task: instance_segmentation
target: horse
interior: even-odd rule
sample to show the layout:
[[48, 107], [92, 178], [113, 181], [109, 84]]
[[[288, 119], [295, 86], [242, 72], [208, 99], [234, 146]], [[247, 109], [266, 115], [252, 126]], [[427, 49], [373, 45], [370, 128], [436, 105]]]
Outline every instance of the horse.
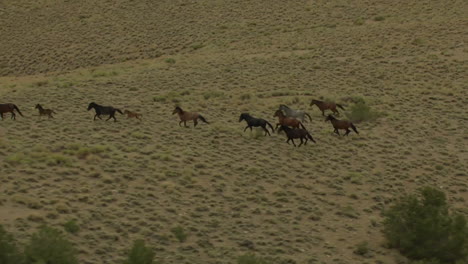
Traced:
[[263, 119], [257, 118], [252, 117], [250, 114], [246, 113], [242, 113], [239, 118], [239, 122], [242, 122], [240, 121], [245, 120], [247, 122], [247, 126], [245, 127], [244, 132], [245, 132], [247, 128], [251, 128], [250, 129], [252, 132], [252, 127], [262, 127], [265, 132], [265, 137], [268, 133], [268, 135], [271, 135], [266, 127], [267, 124], [271, 129], [273, 133], [274, 131], [274, 130], [271, 124], [267, 121]]
[[298, 110], [294, 110], [285, 105], [281, 104], [279, 108], [279, 110], [282, 110], [285, 114], [287, 117], [291, 117], [299, 119], [303, 122], [305, 121], [305, 117], [306, 115], [309, 119], [309, 121], [313, 121], [312, 120], [311, 116], [304, 111]]
[[40, 104], [36, 104], [35, 109], [38, 109], [39, 113], [39, 119], [42, 116], [48, 116], [48, 118], [53, 118], [52, 114], [56, 114], [56, 112], [54, 110], [50, 109], [44, 109]]
[[286, 142], [289, 144], [289, 141], [292, 141], [294, 146], [296, 147], [296, 145], [294, 141], [295, 138], [299, 138], [301, 142], [298, 147], [300, 147], [304, 142], [304, 145], [306, 145], [309, 138], [312, 142], [316, 143], [316, 142], [312, 137], [309, 132], [305, 129], [293, 129], [287, 126], [286, 126], [281, 125], [277, 132], [284, 131], [286, 134], [287, 138], [288, 138]]
[[340, 135], [338, 129], [345, 129], [346, 131], [347, 132], [343, 135], [346, 136], [351, 132], [349, 128], [351, 127], [357, 134], [359, 134], [356, 127], [355, 128], [354, 124], [349, 121], [343, 120], [339, 120], [334, 117], [335, 116], [330, 115], [329, 114], [325, 120], [325, 122], [329, 120], [332, 124], [334, 128], [334, 133]]
[[304, 130], [305, 128], [302, 123], [298, 120], [294, 118], [288, 117], [287, 118], [281, 110], [277, 110], [274, 114], [274, 117], [278, 117], [278, 119], [279, 123], [277, 123], [275, 129], [276, 129], [281, 125], [286, 126], [290, 126], [294, 128], [297, 128], [302, 127]]
[[173, 114], [178, 114], [181, 121], [180, 120], [179, 125], [180, 127], [182, 122], [183, 122], [185, 127], [189, 127], [186, 125], [186, 121], [188, 121], [193, 120], [194, 124], [194, 127], [196, 127], [198, 123], [197, 119], [198, 120], [199, 119], [208, 124], [210, 123], [202, 116], [198, 113], [192, 112], [186, 112], [181, 108], [178, 106], [177, 105], [173, 112]]
[[123, 113], [127, 115], [127, 118], [135, 118], [141, 121], [141, 117], [142, 115], [138, 113], [132, 112], [128, 110], [124, 110], [124, 112]]
[[342, 108], [340, 109], [345, 110], [342, 105], [334, 103], [335, 102], [325, 102], [313, 99], [310, 104], [310, 106], [317, 105], [317, 106], [322, 112], [322, 116], [326, 116], [324, 114], [325, 110], [329, 109], [330, 110], [335, 114], [335, 113], [339, 115], [340, 114], [336, 108], [337, 107]]
[[114, 119], [114, 123], [115, 122], [117, 121], [115, 117], [115, 112], [118, 112], [123, 115], [122, 111], [118, 109], [111, 106], [102, 106], [97, 104], [93, 102], [91, 102], [88, 107], [87, 109], [89, 112], [93, 107], [96, 113], [93, 120], [96, 120], [96, 117], [100, 118], [98, 119], [103, 119], [99, 116], [102, 115], [109, 115], [109, 118], [105, 120], [107, 121], [112, 118]]
[[0, 104], [0, 116], [2, 120], [4, 119], [3, 114], [9, 112], [11, 113], [11, 119], [16, 120], [16, 115], [14, 112], [15, 109], [21, 116], [23, 116], [21, 112], [18, 107], [14, 104], [10, 103], [5, 103], [7, 104]]

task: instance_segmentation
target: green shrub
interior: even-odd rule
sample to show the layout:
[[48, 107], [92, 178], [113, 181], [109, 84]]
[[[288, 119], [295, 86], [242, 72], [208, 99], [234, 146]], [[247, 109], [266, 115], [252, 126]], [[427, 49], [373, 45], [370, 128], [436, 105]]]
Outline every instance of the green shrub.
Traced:
[[461, 215], [454, 214], [450, 214], [445, 195], [442, 191], [429, 187], [421, 189], [421, 197], [414, 195], [409, 195], [404, 197], [396, 204], [384, 213], [385, 217], [384, 226], [384, 233], [391, 247], [399, 249], [401, 253], [411, 259], [416, 260], [430, 261], [430, 263], [436, 263], [433, 261], [439, 261], [442, 263], [455, 263], [458, 261], [467, 261], [468, 251], [468, 229], [465, 217]]
[[175, 64], [176, 63], [175, 59], [171, 58], [167, 58], [165, 61], [166, 63], [171, 64]]
[[252, 254], [246, 254], [241, 256], [240, 256], [237, 261], [237, 264], [267, 264], [267, 262], [262, 258], [256, 256]]
[[25, 255], [28, 264], [41, 264], [45, 263], [50, 264], [76, 264], [78, 263], [75, 250], [72, 245], [62, 234], [59, 230], [44, 226], [36, 233], [32, 235], [31, 240], [25, 249]]
[[367, 242], [362, 242], [357, 245], [355, 250], [353, 251], [355, 254], [363, 256], [369, 253], [369, 246]]
[[185, 231], [181, 226], [179, 226], [172, 228], [171, 231], [174, 235], [179, 241], [180, 242], [185, 242], [188, 236]]
[[350, 112], [346, 113], [347, 118], [352, 122], [359, 123], [357, 122], [369, 121], [373, 121], [382, 116], [384, 114], [383, 113], [372, 110], [369, 105], [368, 105], [362, 100], [363, 101], [358, 101], [351, 107]]
[[65, 230], [70, 233], [74, 234], [78, 232], [81, 229], [75, 220], [70, 220], [63, 225]]
[[123, 263], [126, 264], [152, 264], [154, 263], [154, 259], [155, 253], [149, 248], [145, 246], [145, 242], [142, 240], [135, 240], [132, 247], [128, 255], [128, 259]]
[[24, 263], [22, 255], [19, 252], [16, 247], [15, 242], [12, 236], [0, 225], [0, 263], [3, 264], [19, 264]]

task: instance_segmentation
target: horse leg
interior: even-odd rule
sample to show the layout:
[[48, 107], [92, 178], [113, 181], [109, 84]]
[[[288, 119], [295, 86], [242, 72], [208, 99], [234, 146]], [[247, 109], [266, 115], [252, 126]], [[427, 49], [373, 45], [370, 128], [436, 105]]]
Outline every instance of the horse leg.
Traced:
[[288, 142], [292, 139], [288, 138], [286, 141], [286, 143], [291, 144]]
[[248, 127], [249, 129], [249, 126], [247, 125], [244, 130], [243, 132], [245, 132]]
[[194, 127], [196, 127], [198, 123], [196, 118], [195, 120], [194, 118]]
[[261, 127], [265, 130], [265, 137], [267, 134], [271, 136], [271, 135], [268, 130], [267, 130], [265, 126]]
[[350, 132], [349, 128], [346, 128], [346, 134], [345, 132], [344, 136], [348, 136], [348, 135], [351, 131]]
[[300, 147], [303, 143], [303, 138], [301, 136], [300, 141], [301, 141], [299, 145], [297, 146]]
[[11, 115], [12, 113], [11, 118], [11, 119], [16, 120], [16, 115], [12, 110]]
[[292, 144], [293, 142], [294, 147], [297, 147], [295, 143], [293, 138], [291, 138]]
[[184, 123], [184, 127], [188, 128], [186, 127], [188, 127], [185, 120], [183, 121]]
[[115, 117], [115, 112], [112, 116], [112, 117], [114, 120], [114, 122], [118, 122], [117, 121]]
[[325, 116], [324, 111], [326, 110], [321, 110], [322, 112], [322, 116]]
[[340, 136], [339, 130], [335, 128], [335, 131], [334, 132]]
[[180, 127], [182, 125], [180, 124], [184, 121], [180, 121], [179, 124]]
[[107, 121], [112, 118], [112, 115], [110, 115], [108, 116], [110, 117], [105, 120]]

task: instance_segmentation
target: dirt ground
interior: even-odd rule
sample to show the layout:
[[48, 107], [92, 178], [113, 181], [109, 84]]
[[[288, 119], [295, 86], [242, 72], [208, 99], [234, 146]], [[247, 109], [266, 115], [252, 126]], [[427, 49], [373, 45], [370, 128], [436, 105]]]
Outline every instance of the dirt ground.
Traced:
[[[143, 239], [156, 250], [156, 259], [166, 263], [235, 263], [238, 256], [249, 253], [267, 258], [272, 263], [407, 263], [395, 250], [387, 248], [382, 233], [382, 211], [402, 195], [427, 185], [439, 187], [445, 191], [454, 210], [468, 215], [467, 145], [468, 91], [467, 45], [468, 21], [462, 14], [468, 7], [466, 1], [253, 1], [238, 0], [168, 1], [31, 1], [19, 0], [0, 3], [0, 103], [14, 102], [25, 116], [0, 121], [0, 222], [22, 242], [26, 242], [39, 225], [46, 224], [62, 229], [67, 221], [75, 219], [81, 228], [77, 234], [65, 234], [77, 247], [81, 263], [120, 263], [134, 239]], [[240, 113], [245, 112], [277, 124], [273, 114], [281, 103], [309, 112], [313, 120], [304, 124], [318, 143], [296, 148], [287, 144], [284, 133], [265, 137], [260, 130], [242, 132], [246, 124], [238, 122]], [[346, 109], [340, 118], [345, 118], [356, 97], [364, 98], [370, 108], [385, 114], [375, 121], [355, 124], [360, 133], [338, 138], [316, 107], [309, 106], [311, 99], [326, 99], [342, 103]], [[117, 114], [118, 122], [93, 121], [94, 112], [85, 110], [92, 101], [141, 113], [144, 120], [140, 121]], [[175, 105], [200, 113], [211, 123], [188, 128], [178, 127], [178, 115], [171, 115]], [[33, 107], [38, 103], [57, 112], [54, 119], [40, 118]], [[357, 245], [368, 241], [370, 253], [363, 256], [354, 253]], [[187, 235], [186, 241], [180, 242], [172, 231], [173, 227], [181, 227]]]

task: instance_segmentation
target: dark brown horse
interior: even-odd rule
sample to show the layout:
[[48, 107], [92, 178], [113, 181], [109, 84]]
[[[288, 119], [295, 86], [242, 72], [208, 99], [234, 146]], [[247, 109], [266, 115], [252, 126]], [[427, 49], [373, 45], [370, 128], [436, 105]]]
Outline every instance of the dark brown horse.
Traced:
[[247, 122], [247, 126], [245, 127], [244, 132], [245, 132], [247, 128], [250, 128], [250, 131], [252, 131], [252, 127], [262, 127], [265, 132], [265, 137], [268, 133], [268, 135], [271, 135], [266, 127], [268, 125], [271, 129], [273, 133], [274, 131], [274, 130], [271, 124], [267, 121], [263, 119], [259, 118], [255, 118], [250, 115], [251, 114], [246, 113], [242, 113], [239, 118], [239, 122], [242, 122], [240, 121], [245, 120]]
[[0, 114], [2, 121], [4, 118], [3, 114], [6, 113], [10, 112], [11, 114], [11, 119], [15, 120], [16, 119], [16, 115], [14, 112], [15, 109], [21, 116], [23, 116], [21, 112], [18, 107], [15, 104], [9, 103], [5, 104], [0, 104]]
[[304, 145], [306, 145], [309, 138], [312, 142], [316, 143], [316, 142], [312, 137], [309, 132], [305, 129], [293, 129], [287, 126], [280, 126], [280, 127], [277, 132], [284, 131], [285, 133], [288, 138], [286, 142], [289, 144], [289, 141], [292, 141], [294, 146], [296, 147], [296, 145], [294, 141], [295, 138], [299, 138], [301, 142], [298, 147], [300, 147], [304, 142]]
[[180, 120], [179, 125], [180, 127], [182, 122], [183, 122], [185, 127], [189, 127], [186, 125], [186, 121], [188, 121], [193, 120], [194, 124], [194, 127], [196, 127], [198, 123], [198, 119], [208, 124], [210, 123], [202, 116], [198, 113], [192, 112], [187, 112], [183, 110], [178, 106], [176, 106], [175, 110], [174, 108], [173, 114], [178, 114], [181, 121]]
[[351, 132], [349, 128], [351, 128], [358, 134], [359, 134], [356, 127], [349, 121], [343, 120], [339, 120], [334, 117], [335, 116], [330, 115], [329, 114], [325, 120], [325, 122], [329, 120], [332, 124], [334, 128], [334, 133], [340, 135], [338, 130], [341, 129], [346, 130], [346, 133], [343, 135], [346, 136]]
[[322, 115], [324, 116], [324, 112], [329, 109], [330, 110], [335, 114], [335, 113], [339, 115], [340, 114], [336, 108], [337, 107], [342, 108], [340, 109], [346, 110], [339, 104], [337, 104], [333, 102], [325, 102], [313, 99], [310, 104], [310, 106], [317, 105], [318, 108], [322, 111]]
[[277, 129], [279, 125], [285, 126], [289, 126], [294, 128], [298, 128], [301, 127], [304, 129], [305, 129], [304, 125], [298, 120], [294, 118], [290, 117], [286, 117], [282, 111], [281, 110], [277, 110], [274, 115], [274, 117], [278, 117], [278, 121], [279, 121], [276, 125], [275, 129]]
[[115, 117], [115, 112], [120, 112], [118, 113], [123, 114], [121, 110], [118, 109], [111, 106], [105, 106], [99, 105], [93, 102], [91, 102], [88, 107], [87, 109], [88, 111], [94, 108], [96, 113], [93, 120], [97, 120], [96, 119], [97, 116], [100, 120], [101, 119], [100, 115], [109, 115], [109, 118], [105, 120], [107, 121], [112, 118], [113, 118], [115, 122], [117, 121]]
[[56, 112], [51, 109], [45, 109], [39, 104], [38, 103], [35, 107], [35, 109], [38, 109], [39, 113], [39, 118], [43, 116], [48, 116], [48, 118], [53, 118], [52, 114], [56, 114]]

